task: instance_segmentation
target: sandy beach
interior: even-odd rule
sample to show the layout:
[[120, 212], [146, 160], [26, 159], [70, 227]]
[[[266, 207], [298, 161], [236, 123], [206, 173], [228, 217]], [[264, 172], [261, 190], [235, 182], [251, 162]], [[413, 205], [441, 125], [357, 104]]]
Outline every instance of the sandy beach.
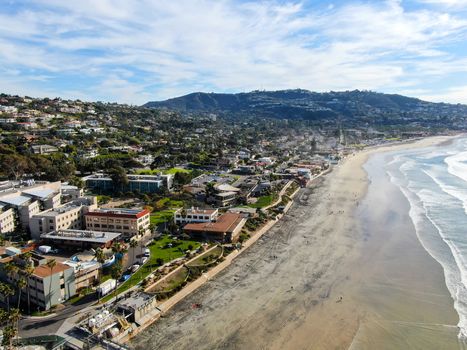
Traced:
[[[330, 174], [317, 180], [310, 188], [300, 190], [295, 203], [287, 215], [227, 269], [179, 304], [165, 317], [133, 340], [129, 345], [136, 349], [410, 349], [458, 349], [460, 345], [457, 339], [457, 315], [452, 305], [452, 300], [444, 283], [443, 271], [438, 263], [426, 252], [418, 241], [408, 214], [408, 203], [397, 189], [375, 171], [370, 185], [366, 172], [362, 167], [372, 154], [414, 147], [427, 147], [443, 142], [446, 138], [439, 137], [426, 139], [412, 143], [370, 149], [347, 158]], [[192, 309], [192, 303], [201, 303], [203, 308]]]

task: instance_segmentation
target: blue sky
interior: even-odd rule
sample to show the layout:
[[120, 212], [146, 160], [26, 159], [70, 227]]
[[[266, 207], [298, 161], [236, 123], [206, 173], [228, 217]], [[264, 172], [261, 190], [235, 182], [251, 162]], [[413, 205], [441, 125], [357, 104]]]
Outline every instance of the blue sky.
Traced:
[[240, 0], [30, 0], [16, 1], [0, 0], [0, 91], [22, 95], [122, 102], [136, 104], [173, 97], [196, 91], [215, 92], [239, 92], [260, 89], [274, 90], [292, 88], [301, 88], [317, 91], [364, 89], [409, 95], [432, 101], [467, 103], [467, 0], [417, 0], [329, 1], [307, 0], [299, 1], [277, 0], [252, 1]]

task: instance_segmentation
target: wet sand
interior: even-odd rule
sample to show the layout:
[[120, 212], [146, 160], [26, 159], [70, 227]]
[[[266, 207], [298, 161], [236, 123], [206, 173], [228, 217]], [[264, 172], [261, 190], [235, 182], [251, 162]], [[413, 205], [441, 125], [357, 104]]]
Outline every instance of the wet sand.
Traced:
[[[329, 175], [321, 178], [310, 188], [300, 190], [295, 203], [287, 215], [252, 247], [223, 272], [174, 308], [168, 315], [131, 342], [130, 346], [136, 349], [345, 349], [458, 349], [457, 336], [457, 317], [447, 290], [441, 268], [422, 247], [418, 241], [408, 215], [408, 204], [397, 189], [381, 176], [381, 184], [374, 179], [369, 187], [366, 173], [362, 167], [370, 154], [400, 148], [428, 146], [443, 141], [441, 138], [423, 140], [415, 144], [394, 146], [365, 151], [348, 158]], [[203, 308], [192, 309], [192, 303], [201, 303]]]

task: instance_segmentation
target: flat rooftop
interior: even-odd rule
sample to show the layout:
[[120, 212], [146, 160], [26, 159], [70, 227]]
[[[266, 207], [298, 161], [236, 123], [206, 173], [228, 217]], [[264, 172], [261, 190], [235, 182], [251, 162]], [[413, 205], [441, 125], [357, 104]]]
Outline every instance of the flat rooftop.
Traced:
[[155, 296], [150, 294], [144, 293], [139, 293], [137, 294], [132, 296], [118, 303], [118, 306], [127, 309], [131, 309], [133, 310], [137, 309], [155, 297]]
[[150, 211], [146, 209], [137, 209], [117, 208], [99, 208], [85, 214], [85, 216], [93, 216], [112, 217], [135, 218], [139, 218], [145, 215], [150, 214]]
[[59, 230], [48, 233], [42, 234], [40, 238], [45, 239], [69, 241], [76, 241], [96, 243], [106, 243], [115, 239], [121, 235], [121, 233], [113, 232], [105, 232], [82, 230]]
[[50, 197], [52, 195], [56, 193], [58, 194], [58, 192], [48, 188], [38, 188], [34, 189], [28, 189], [21, 191], [25, 194], [30, 196], [37, 197], [42, 199], [46, 199]]
[[201, 223], [190, 223], [184, 226], [183, 230], [202, 232], [221, 232], [225, 233], [228, 232], [232, 232], [236, 229], [243, 219], [242, 215], [235, 213], [226, 213], [218, 217], [217, 221], [213, 222]]
[[4, 197], [0, 197], [0, 202], [11, 205], [15, 206], [19, 206], [23, 205], [29, 201], [31, 201], [31, 198], [29, 197], [24, 196], [20, 195], [15, 195], [17, 196]]
[[58, 216], [56, 215], [62, 214], [81, 207], [80, 205], [70, 204], [63, 206], [45, 211], [46, 212], [41, 212], [37, 214], [33, 215], [35, 216], [52, 217]]

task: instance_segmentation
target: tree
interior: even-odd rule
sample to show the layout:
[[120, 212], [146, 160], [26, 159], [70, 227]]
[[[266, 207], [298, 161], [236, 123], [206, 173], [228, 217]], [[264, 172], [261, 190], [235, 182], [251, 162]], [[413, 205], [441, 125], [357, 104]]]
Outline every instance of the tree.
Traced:
[[27, 296], [28, 312], [30, 315], [30, 291], [29, 284], [30, 278], [34, 272], [34, 267], [33, 265], [29, 265], [25, 267], [24, 273], [26, 278], [27, 284]]
[[[123, 267], [122, 266], [121, 261], [117, 261], [117, 262], [113, 264], [111, 270], [111, 277], [117, 281], [119, 280], [121, 276], [123, 271]], [[117, 282], [115, 285], [114, 292], [114, 297], [116, 297], [117, 286]]]
[[162, 258], [161, 259], [160, 257], [156, 259], [156, 263], [158, 266], [162, 266], [164, 262]]
[[12, 177], [16, 180], [22, 177], [29, 168], [28, 158], [18, 154], [3, 154], [0, 159], [0, 163], [2, 164], [2, 168], [8, 177]]
[[27, 285], [26, 279], [22, 276], [21, 276], [17, 282], [18, 294], [18, 308], [19, 310], [21, 299], [22, 288], [23, 290]]
[[12, 336], [10, 339], [10, 347], [12, 346], [12, 342], [15, 336], [18, 337], [19, 335], [19, 321], [21, 314], [20, 315], [20, 310], [16, 308], [14, 308], [10, 310], [9, 314], [9, 318], [10, 324], [13, 329]]
[[5, 283], [0, 283], [0, 294], [2, 294], [7, 301], [7, 310], [10, 311], [10, 298], [13, 294], [14, 296], [14, 291], [12, 287], [9, 284]]
[[180, 172], [176, 172], [174, 176], [174, 181], [177, 185], [182, 186], [187, 184], [190, 183], [191, 179], [192, 179], [191, 174], [187, 172], [183, 172], [179, 171]]
[[129, 181], [124, 168], [120, 166], [116, 166], [109, 169], [108, 173], [113, 182], [114, 188], [116, 190], [122, 190], [123, 192], [124, 187], [128, 185]]
[[132, 262], [133, 264], [134, 258], [134, 253], [135, 249], [138, 245], [138, 241], [134, 239], [131, 239], [129, 245], [131, 249], [132, 255], [131, 263]]
[[53, 270], [57, 263], [55, 259], [49, 259], [46, 264], [49, 268], [50, 269], [49, 288], [49, 293], [50, 309], [52, 306], [52, 300], [51, 291], [53, 274]]

